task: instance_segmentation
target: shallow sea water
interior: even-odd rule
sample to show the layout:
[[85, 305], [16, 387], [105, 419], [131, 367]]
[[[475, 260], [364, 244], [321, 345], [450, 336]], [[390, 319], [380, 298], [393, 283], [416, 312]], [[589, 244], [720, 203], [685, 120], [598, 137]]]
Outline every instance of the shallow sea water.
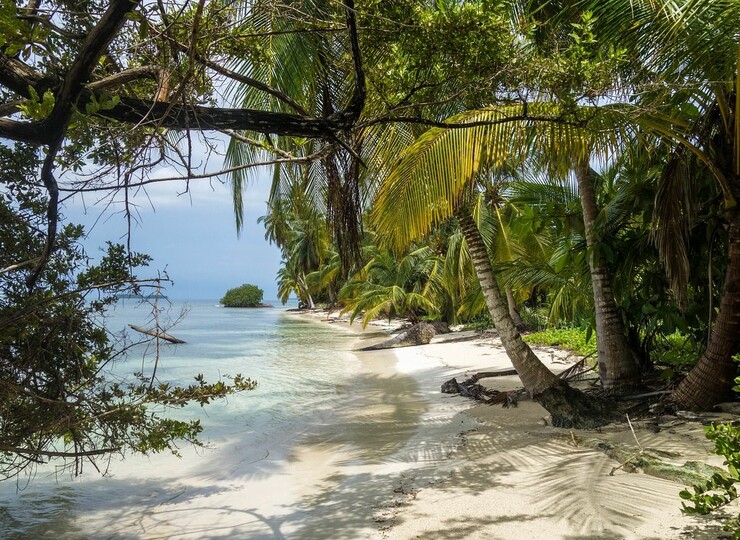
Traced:
[[[414, 439], [429, 407], [415, 378], [394, 371], [391, 353], [375, 353], [359, 357], [351, 352], [365, 340], [379, 337], [289, 314], [282, 308], [241, 310], [220, 308], [215, 302], [191, 302], [186, 318], [169, 332], [188, 344], [163, 346], [158, 369], [158, 379], [187, 385], [195, 373], [203, 373], [209, 381], [223, 374], [241, 373], [258, 381], [257, 389], [202, 408], [193, 407], [174, 413], [181, 418], [200, 418], [204, 427], [202, 439], [210, 443], [206, 450], [183, 446], [181, 459], [168, 454], [134, 456], [102, 462], [106, 474], [102, 476], [88, 465], [80, 477], [52, 467], [40, 467], [32, 479], [0, 482], [0, 538], [34, 539], [125, 538], [368, 538], [376, 528], [373, 516], [392, 492], [402, 472], [422, 458], [443, 459], [445, 450]], [[128, 300], [110, 317], [109, 328], [121, 328], [130, 323], [148, 327], [149, 308]], [[152, 367], [141, 346], [132, 350], [127, 361], [116, 364], [116, 372], [147, 371]], [[176, 316], [180, 306], [171, 306]]]

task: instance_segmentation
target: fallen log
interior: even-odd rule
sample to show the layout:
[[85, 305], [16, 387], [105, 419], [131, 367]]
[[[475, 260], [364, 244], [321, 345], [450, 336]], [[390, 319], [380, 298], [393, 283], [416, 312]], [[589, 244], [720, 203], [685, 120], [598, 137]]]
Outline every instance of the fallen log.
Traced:
[[435, 327], [431, 324], [422, 322], [416, 324], [407, 330], [390, 339], [379, 344], [361, 348], [360, 351], [370, 351], [409, 346], [422, 345], [429, 343], [436, 333]]
[[479, 372], [471, 376], [468, 380], [470, 382], [475, 383], [484, 378], [490, 378], [504, 376], [508, 376], [517, 375], [517, 370], [513, 369], [508, 369], [495, 371]]
[[151, 329], [147, 329], [131, 324], [127, 325], [134, 330], [141, 333], [157, 338], [162, 339], [171, 343], [176, 344], [182, 344], [186, 343], [185, 341], [174, 337], [167, 333], [162, 331]]

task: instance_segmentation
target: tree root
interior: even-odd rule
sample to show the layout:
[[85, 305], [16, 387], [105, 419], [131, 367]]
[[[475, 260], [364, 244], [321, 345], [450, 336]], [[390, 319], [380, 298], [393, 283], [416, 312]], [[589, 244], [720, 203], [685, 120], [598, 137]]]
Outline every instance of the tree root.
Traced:
[[454, 378], [447, 381], [441, 386], [441, 391], [444, 393], [456, 394], [489, 404], [500, 404], [505, 408], [511, 406], [516, 407], [518, 403], [518, 397], [526, 392], [522, 389], [507, 391], [501, 391], [490, 389], [478, 384], [479, 379], [502, 376], [516, 375], [516, 371], [512, 369], [506, 370], [486, 372], [479, 372], [462, 382], [459, 382]]
[[544, 407], [551, 415], [551, 422], [554, 427], [590, 429], [595, 429], [611, 422], [615, 419], [615, 412], [613, 406], [607, 401], [597, 397], [583, 393], [569, 386], [563, 380], [558, 383], [533, 396], [534, 400]]

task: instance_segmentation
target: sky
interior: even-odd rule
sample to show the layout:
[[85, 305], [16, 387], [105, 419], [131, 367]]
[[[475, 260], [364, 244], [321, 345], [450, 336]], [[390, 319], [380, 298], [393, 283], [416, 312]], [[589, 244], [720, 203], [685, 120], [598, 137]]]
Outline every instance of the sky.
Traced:
[[[230, 188], [217, 181], [201, 180], [191, 181], [186, 192], [186, 185], [183, 181], [152, 184], [134, 199], [137, 209], [137, 220], [132, 229], [131, 246], [133, 250], [151, 255], [154, 259], [149, 268], [139, 272], [139, 277], [156, 277], [158, 270], [165, 271], [173, 281], [166, 294], [172, 299], [193, 300], [203, 299], [217, 300], [230, 288], [246, 283], [256, 284], [264, 290], [264, 299], [269, 302], [277, 298], [276, 273], [279, 269], [280, 255], [278, 248], [264, 240], [264, 227], [256, 221], [265, 214], [270, 184], [268, 171], [263, 171], [249, 186], [244, 196], [244, 224], [241, 235], [237, 237]], [[79, 196], [65, 202], [62, 212], [67, 222], [84, 224], [88, 235], [84, 245], [89, 255], [96, 257], [107, 240], [125, 243], [126, 219], [120, 211], [122, 205], [105, 208], [97, 196], [88, 194], [83, 198]], [[173, 168], [162, 168], [153, 175], [162, 178], [178, 173]], [[216, 157], [209, 169], [220, 166], [222, 158]]]

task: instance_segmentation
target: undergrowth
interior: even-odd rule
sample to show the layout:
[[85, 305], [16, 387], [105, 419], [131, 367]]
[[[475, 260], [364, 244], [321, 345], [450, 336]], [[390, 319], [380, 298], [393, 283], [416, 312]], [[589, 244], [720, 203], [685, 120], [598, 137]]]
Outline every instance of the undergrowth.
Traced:
[[579, 328], [574, 328], [556, 329], [552, 328], [529, 334], [523, 336], [524, 341], [534, 345], [549, 346], [557, 346], [572, 351], [581, 356], [587, 356], [595, 353], [597, 348], [595, 336], [591, 335], [587, 340], [587, 331]]

